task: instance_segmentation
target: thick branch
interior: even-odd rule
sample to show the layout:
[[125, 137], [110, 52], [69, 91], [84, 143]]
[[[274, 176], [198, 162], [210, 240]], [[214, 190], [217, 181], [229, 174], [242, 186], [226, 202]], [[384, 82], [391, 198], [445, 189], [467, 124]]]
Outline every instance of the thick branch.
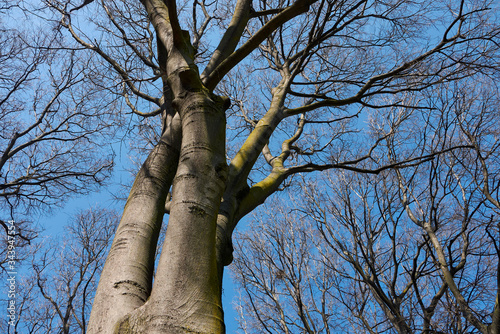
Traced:
[[233, 53], [239, 42], [250, 17], [251, 0], [239, 0], [236, 4], [233, 16], [230, 23], [223, 36], [217, 48], [214, 52], [210, 60], [201, 76], [202, 81], [206, 84], [206, 80], [219, 65], [223, 61]]
[[222, 78], [242, 60], [250, 54], [254, 50], [274, 31], [287, 22], [301, 14], [307, 12], [312, 4], [319, 0], [298, 0], [290, 6], [285, 9], [269, 21], [260, 29], [246, 42], [238, 49], [220, 63], [204, 81], [205, 85], [208, 89], [213, 90]]

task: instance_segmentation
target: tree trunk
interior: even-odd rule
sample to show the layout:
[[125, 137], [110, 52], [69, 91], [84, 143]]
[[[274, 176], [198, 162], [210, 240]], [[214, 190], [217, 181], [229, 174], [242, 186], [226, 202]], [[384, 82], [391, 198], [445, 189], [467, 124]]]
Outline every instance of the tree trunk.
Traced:
[[[90, 322], [89, 333], [223, 333], [224, 327], [221, 300], [221, 280], [218, 275], [216, 256], [216, 225], [221, 196], [226, 184], [227, 166], [225, 159], [225, 115], [226, 101], [202, 89], [186, 90], [173, 102], [181, 118], [182, 143], [179, 157], [171, 147], [162, 142], [155, 148], [139, 173], [133, 188], [102, 276], [92, 313], [99, 320]], [[178, 161], [177, 172], [173, 180], [172, 199], [166, 235], [152, 288], [154, 250], [161, 224], [166, 196], [169, 189], [173, 166]]]
[[88, 333], [113, 333], [114, 325], [127, 314], [145, 303], [150, 294], [154, 269], [155, 250], [164, 212], [166, 197], [176, 171], [177, 166], [169, 161], [177, 161], [179, 156], [178, 141], [180, 134], [173, 121], [172, 127], [166, 131], [161, 140], [152, 151], [138, 173], [124, 209], [123, 215], [118, 228], [102, 273], [94, 301], [89, 322]]
[[[145, 7], [156, 30], [159, 41], [159, 56], [165, 85], [172, 100], [171, 105], [180, 119], [180, 131], [173, 126], [168, 130], [173, 142], [182, 137], [180, 152], [161, 153], [166, 147], [160, 143], [155, 149], [141, 170], [134, 185], [101, 279], [93, 309], [94, 320], [88, 333], [224, 333], [224, 327], [221, 297], [222, 272], [217, 262], [217, 219], [222, 194], [225, 188], [228, 170], [225, 153], [225, 110], [229, 107], [228, 100], [218, 97], [205, 88], [193, 59], [194, 54], [187, 35], [180, 29], [176, 16], [175, 2], [152, 0], [143, 0]], [[154, 271], [155, 248], [164, 210], [166, 197], [172, 183], [172, 197], [166, 235], [157, 267]], [[136, 200], [135, 187], [143, 189], [146, 195]], [[176, 169], [173, 183], [171, 177]], [[132, 230], [130, 226], [140, 227]], [[151, 170], [159, 173], [147, 173]]]
[[165, 239], [155, 278], [153, 289], [148, 301], [121, 324], [119, 333], [224, 333], [223, 314], [221, 300], [221, 286], [218, 279], [216, 257], [216, 221], [222, 193], [224, 189], [227, 171], [225, 159], [225, 119], [222, 100], [203, 92], [189, 93], [183, 101], [176, 101], [181, 115], [183, 137], [178, 169], [173, 185], [171, 210]]

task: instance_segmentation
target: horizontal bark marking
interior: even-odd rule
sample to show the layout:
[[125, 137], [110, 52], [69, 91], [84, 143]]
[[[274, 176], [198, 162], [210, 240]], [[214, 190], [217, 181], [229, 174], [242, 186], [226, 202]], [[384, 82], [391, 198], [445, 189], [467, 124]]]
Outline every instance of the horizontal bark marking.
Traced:
[[136, 297], [138, 299], [143, 303], [145, 303], [147, 300], [147, 298], [145, 298], [142, 296], [136, 293], [130, 292], [122, 292], [121, 295], [128, 296]]
[[[174, 107], [177, 106], [176, 109], [180, 111], [181, 117], [184, 121], [187, 117], [198, 114], [224, 114], [220, 107], [218, 107], [218, 103], [207, 94], [201, 93], [193, 93], [191, 94], [185, 94], [184, 96], [175, 98], [172, 103], [173, 103]], [[221, 102], [220, 105], [222, 105], [224, 101], [220, 98]]]
[[116, 282], [113, 284], [113, 288], [116, 289], [123, 289], [126, 291], [121, 292], [121, 295], [128, 295], [136, 297], [142, 301], [142, 302], [146, 302], [147, 298], [144, 297], [149, 295], [149, 293], [150, 289], [148, 288], [143, 287], [140, 283], [130, 280], [123, 280]]
[[175, 183], [177, 179], [196, 179], [201, 178], [197, 175], [192, 173], [184, 173], [176, 176], [174, 182]]
[[[125, 237], [121, 238], [119, 238], [114, 242], [112, 246], [113, 250], [116, 250], [127, 249], [128, 242], [129, 238]], [[115, 254], [112, 252], [110, 252], [110, 256], [112, 256]]]
[[[201, 103], [198, 105], [194, 106], [185, 108], [183, 116], [184, 124], [189, 124], [196, 120], [191, 120], [189, 119], [199, 115], [203, 115], [200, 117], [206, 118], [205, 115], [210, 114], [222, 114], [222, 111], [211, 103]], [[213, 115], [209, 118], [213, 119]]]
[[180, 162], [182, 162], [186, 161], [190, 159], [192, 155], [195, 155], [196, 160], [199, 160], [200, 157], [199, 154], [208, 153], [213, 153], [216, 151], [215, 150], [207, 145], [202, 145], [196, 144], [198, 145], [187, 145], [183, 148], [183, 152], [180, 157]]
[[205, 205], [202, 203], [201, 203], [194, 201], [186, 200], [182, 200], [180, 203], [184, 205], [189, 204], [191, 204], [192, 205], [187, 208], [190, 210], [189, 212], [191, 213], [191, 208], [198, 208], [192, 210], [200, 210], [204, 212], [206, 216], [207, 214], [208, 216], [208, 212], [214, 212], [215, 214], [215, 210], [213, 206], [209, 205]]
[[[200, 169], [197, 174], [192, 173], [192, 168], [190, 171], [177, 175], [174, 180], [173, 185], [176, 185], [183, 181], [192, 181], [191, 187], [198, 186], [200, 191], [203, 189], [208, 191], [211, 193], [215, 192], [215, 194], [219, 192], [219, 187], [223, 187], [225, 183], [227, 173], [226, 173], [225, 169], [221, 168], [217, 170], [213, 169], [210, 165], [206, 165], [207, 168], [204, 170]], [[211, 183], [202, 183], [209, 176]]]
[[[208, 143], [207, 143], [193, 142], [195, 143], [185, 144], [181, 147], [183, 151], [197, 149], [209, 151], [213, 151], [213, 150], [212, 146]], [[182, 155], [184, 155], [187, 153], [183, 152]]]

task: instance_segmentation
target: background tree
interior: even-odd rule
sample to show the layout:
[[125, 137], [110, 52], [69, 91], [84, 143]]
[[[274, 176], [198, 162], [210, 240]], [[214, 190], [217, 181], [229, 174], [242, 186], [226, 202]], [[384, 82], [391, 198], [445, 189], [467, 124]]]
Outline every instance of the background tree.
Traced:
[[[33, 223], [37, 214], [48, 211], [57, 205], [61, 205], [76, 194], [86, 194], [97, 189], [110, 174], [113, 163], [113, 150], [111, 146], [111, 138], [120, 122], [113, 109], [117, 108], [116, 100], [103, 92], [96, 77], [92, 73], [94, 69], [91, 60], [75, 50], [66, 46], [60, 33], [38, 22], [44, 29], [38, 29], [34, 13], [27, 12], [24, 2], [0, 2], [0, 12], [2, 19], [0, 23], [0, 197], [0, 223], [3, 231], [2, 240], [7, 238], [8, 221], [14, 219], [17, 233], [17, 261], [22, 259], [23, 247], [33, 239], [40, 227]], [[0, 264], [2, 268], [6, 258], [6, 243], [2, 242]]]
[[[217, 333], [224, 331], [221, 302], [223, 268], [232, 261], [232, 233], [239, 221], [299, 173], [335, 169], [342, 169], [368, 173], [379, 173], [387, 169], [413, 166], [465, 145], [449, 141], [431, 151], [410, 150], [414, 142], [404, 142], [405, 154], [386, 159], [384, 143], [408, 129], [410, 118], [390, 112], [401, 108], [418, 111], [432, 110], [425, 97], [438, 87], [468, 78], [495, 75], [498, 62], [498, 32], [496, 7], [482, 1], [441, 2], [300, 0], [296, 1], [176, 2], [171, 0], [117, 1], [92, 2], [80, 9], [70, 12], [76, 5], [64, 1], [49, 0], [27, 6], [25, 12], [44, 17], [57, 33], [64, 50], [74, 51], [83, 76], [89, 75], [98, 95], [104, 93], [104, 100], [88, 95], [92, 100], [77, 100], [83, 111], [100, 101], [124, 101], [134, 116], [124, 114], [134, 126], [138, 117], [148, 118], [148, 126], [129, 127], [133, 138], [136, 129], [156, 134], [157, 138], [145, 140], [139, 150], [152, 147], [134, 182], [99, 284], [88, 329], [88, 333], [146, 333], [173, 332]], [[364, 122], [371, 111], [385, 115], [389, 123], [369, 131]], [[157, 243], [165, 210], [170, 214], [160, 258], [155, 266]]]
[[499, 333], [499, 265], [497, 188], [498, 152], [498, 88], [494, 82], [486, 79], [467, 83], [466, 88], [453, 84], [429, 96], [429, 104], [434, 107], [426, 112], [396, 108], [388, 118], [386, 113], [374, 113], [371, 124], [374, 131], [388, 126], [395, 118], [406, 117], [411, 126], [385, 138], [386, 159], [393, 162], [418, 150], [422, 154], [438, 150], [449, 142], [467, 143], [468, 147], [440, 154], [428, 162], [371, 175], [340, 171], [330, 172], [324, 181], [307, 183], [303, 189], [304, 197], [294, 199], [295, 212], [287, 209], [260, 221], [239, 237], [234, 272], [244, 291], [240, 301], [241, 313], [240, 325], [244, 333], [261, 332], [263, 327], [268, 333], [299, 332], [319, 333], [332, 331], [378, 333]]
[[22, 269], [27, 272], [17, 289], [17, 317], [15, 326], [9, 326], [5, 318], [0, 324], [0, 328], [3, 333], [86, 333], [88, 318], [100, 274], [119, 219], [116, 213], [103, 208], [95, 207], [78, 213], [74, 216], [66, 227], [64, 238], [56, 237], [48, 237], [41, 240], [34, 240], [30, 250], [30, 264]]

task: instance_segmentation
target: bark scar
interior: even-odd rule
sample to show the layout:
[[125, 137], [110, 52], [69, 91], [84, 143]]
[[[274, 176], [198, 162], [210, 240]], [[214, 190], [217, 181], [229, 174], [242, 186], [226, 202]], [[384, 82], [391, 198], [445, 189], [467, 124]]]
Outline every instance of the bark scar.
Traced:
[[190, 206], [189, 208], [189, 212], [194, 215], [202, 217], [206, 215], [207, 214], [205, 210], [197, 206]]

